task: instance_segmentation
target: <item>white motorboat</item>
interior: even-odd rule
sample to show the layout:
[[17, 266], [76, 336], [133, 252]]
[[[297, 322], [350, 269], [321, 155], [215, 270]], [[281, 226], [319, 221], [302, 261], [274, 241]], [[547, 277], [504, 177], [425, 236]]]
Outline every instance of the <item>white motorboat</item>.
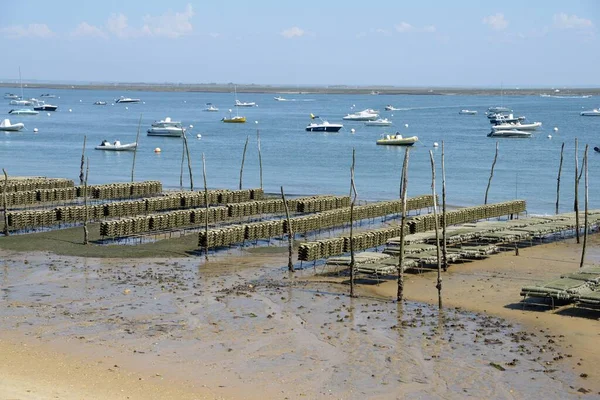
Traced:
[[13, 93], [7, 93], [9, 92], [5, 93], [4, 98], [5, 99], [14, 100], [19, 99], [21, 98], [17, 95]]
[[134, 98], [132, 98], [124, 97], [122, 95], [119, 99], [115, 100], [115, 103], [138, 103], [142, 100]]
[[92, 104], [96, 105], [107, 105], [107, 102], [105, 101], [97, 101]]
[[152, 124], [151, 128], [147, 130], [147, 135], [150, 136], [179, 137], [183, 136], [184, 129], [180, 121], [172, 121], [170, 117], [166, 117], [164, 120], [156, 121]]
[[478, 111], [474, 110], [473, 110], [464, 109], [459, 111], [459, 114], [464, 115], [477, 115]]
[[506, 113], [510, 113], [514, 110], [512, 110], [507, 107], [501, 106], [498, 106], [494, 107], [489, 107], [487, 111], [488, 114]]
[[542, 126], [541, 122], [526, 123], [522, 123], [519, 121], [511, 123], [503, 123], [491, 126], [493, 130], [508, 130], [515, 129], [525, 131], [532, 131], [537, 129]]
[[514, 129], [508, 129], [506, 130], [493, 130], [486, 136], [490, 137], [494, 137], [515, 138], [527, 138], [531, 137], [532, 133], [530, 132]]
[[376, 141], [377, 145], [392, 145], [407, 146], [411, 146], [415, 144], [418, 140], [418, 136], [404, 137], [398, 133], [392, 135], [388, 134], [382, 135], [382, 138]]
[[206, 103], [206, 108], [203, 109], [203, 111], [211, 112], [215, 112], [219, 111], [219, 108], [215, 107], [212, 103]]
[[33, 108], [36, 111], [56, 111], [58, 107], [59, 106], [48, 104], [47, 104], [43, 101], [37, 101]]
[[7, 113], [14, 115], [35, 115], [39, 114], [39, 112], [31, 109], [12, 109]]
[[594, 110], [584, 111], [579, 114], [582, 116], [600, 116], [600, 109], [592, 109]]
[[45, 94], [41, 94], [40, 97], [53, 98], [57, 97], [53, 94], [47, 93], [43, 93]]
[[387, 118], [383, 118], [383, 119], [380, 118], [375, 120], [365, 122], [365, 126], [390, 126], [392, 125], [392, 121], [388, 120]]
[[112, 143], [108, 142], [109, 141], [104, 140], [101, 144], [95, 147], [96, 150], [119, 151], [134, 151], [137, 146], [137, 142], [122, 144], [118, 139]]
[[16, 132], [19, 131], [24, 128], [24, 124], [23, 123], [19, 123], [11, 124], [10, 120], [8, 119], [4, 119], [0, 124], [0, 131]]
[[11, 105], [25, 106], [29, 106], [33, 105], [33, 102], [29, 100], [22, 100], [14, 99], [16, 100], [12, 100], [8, 103]]
[[254, 102], [242, 102], [236, 99], [235, 102], [235, 106], [238, 107], [252, 107], [256, 106], [256, 103]]
[[395, 108], [395, 107], [391, 105], [387, 105], [385, 108], [386, 111], [397, 111], [401, 110], [399, 108]]
[[512, 114], [508, 114], [496, 113], [497, 114], [492, 114], [488, 115], [489, 122], [495, 125], [505, 123], [514, 123], [525, 120], [525, 117], [523, 116], [516, 117]]
[[322, 119], [320, 123], [312, 123], [308, 125], [305, 129], [306, 131], [313, 132], [337, 132], [344, 126], [341, 124], [333, 124], [328, 122], [328, 121], [323, 120]]
[[342, 118], [345, 120], [356, 121], [373, 121], [379, 118], [379, 114], [370, 109], [365, 109], [367, 110], [360, 111], [356, 113], [350, 114], [348, 114]]
[[275, 95], [274, 100], [279, 101], [286, 101], [288, 100], [280, 96], [276, 96]]

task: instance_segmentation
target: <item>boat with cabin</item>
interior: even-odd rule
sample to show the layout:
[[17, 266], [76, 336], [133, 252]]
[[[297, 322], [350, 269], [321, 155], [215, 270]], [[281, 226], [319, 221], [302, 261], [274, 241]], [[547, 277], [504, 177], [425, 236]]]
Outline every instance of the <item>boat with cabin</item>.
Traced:
[[507, 123], [503, 123], [491, 126], [493, 130], [502, 130], [515, 129], [525, 131], [531, 131], [536, 130], [542, 126], [542, 122], [524, 123], [517, 121], [518, 122]]
[[147, 130], [147, 136], [152, 136], [175, 137], [181, 137], [183, 134], [185, 129], [182, 125], [180, 121], [174, 121], [169, 117], [167, 117], [163, 120], [155, 121], [152, 125], [150, 129]]
[[531, 137], [532, 133], [530, 132], [516, 129], [494, 130], [492, 128], [492, 131], [486, 135], [489, 137], [514, 138], [527, 138]]
[[56, 111], [58, 107], [59, 106], [48, 104], [47, 104], [43, 101], [37, 101], [33, 108], [36, 111]]
[[215, 106], [211, 103], [206, 103], [206, 107], [202, 110], [204, 111], [211, 112], [215, 112], [219, 111], [219, 108]]
[[8, 114], [17, 115], [35, 115], [39, 114], [39, 112], [31, 109], [11, 109], [8, 113]]
[[238, 107], [252, 107], [256, 106], [256, 103], [254, 102], [242, 102], [236, 99], [235, 102], [235, 106]]
[[376, 141], [377, 145], [386, 145], [407, 146], [411, 146], [418, 142], [418, 136], [404, 137], [399, 133], [397, 132], [394, 134], [386, 134], [382, 135], [382, 138]]
[[286, 101], [288, 100], [280, 96], [276, 96], [275, 95], [274, 100], [279, 101]]
[[365, 126], [390, 126], [392, 125], [392, 121], [391, 121], [386, 118], [381, 118], [371, 121], [367, 121], [365, 122]]
[[348, 114], [342, 118], [345, 120], [356, 121], [373, 121], [379, 118], [379, 114], [375, 112], [375, 110], [370, 109], [366, 109], [355, 113], [349, 114]]
[[96, 105], [107, 105], [107, 102], [105, 101], [97, 101], [92, 104]]
[[53, 94], [47, 93], [43, 93], [45, 94], [41, 94], [40, 97], [50, 98], [54, 98], [57, 97]]
[[600, 116], [600, 109], [592, 109], [594, 110], [584, 111], [579, 114], [582, 116]]
[[385, 105], [385, 110], [388, 111], [399, 111], [400, 109], [401, 108], [397, 108], [391, 105], [387, 105], [386, 107]]
[[231, 116], [231, 115], [228, 117], [223, 117], [221, 121], [225, 123], [245, 123], [246, 121], [246, 117], [242, 116]]
[[498, 113], [494, 114], [488, 115], [489, 122], [495, 125], [505, 123], [514, 123], [525, 120], [525, 117], [523, 116], [516, 117], [512, 114], [507, 114]]
[[459, 114], [464, 115], [477, 115], [479, 111], [473, 110], [464, 109], [459, 111]]
[[0, 124], [0, 131], [12, 132], [16, 132], [21, 130], [25, 127], [23, 123], [19, 123], [11, 124], [10, 120], [8, 119], [4, 119]]
[[106, 140], [104, 140], [101, 144], [95, 147], [96, 150], [117, 151], [133, 151], [138, 147], [136, 142], [122, 144], [118, 139], [112, 143], [111, 143]]
[[121, 96], [120, 98], [115, 100], [115, 103], [138, 103], [142, 100], [135, 98], [130, 98]]
[[4, 94], [4, 99], [14, 100], [16, 99], [20, 99], [20, 96], [17, 95], [13, 93], [8, 93], [8, 92]]

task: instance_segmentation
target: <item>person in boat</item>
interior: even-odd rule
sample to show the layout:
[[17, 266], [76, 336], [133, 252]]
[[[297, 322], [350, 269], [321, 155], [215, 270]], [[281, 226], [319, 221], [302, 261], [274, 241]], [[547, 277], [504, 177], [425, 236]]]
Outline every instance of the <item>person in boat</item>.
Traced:
[[107, 140], [103, 140], [101, 144], [101, 146], [105, 146], [109, 145], [109, 142]]

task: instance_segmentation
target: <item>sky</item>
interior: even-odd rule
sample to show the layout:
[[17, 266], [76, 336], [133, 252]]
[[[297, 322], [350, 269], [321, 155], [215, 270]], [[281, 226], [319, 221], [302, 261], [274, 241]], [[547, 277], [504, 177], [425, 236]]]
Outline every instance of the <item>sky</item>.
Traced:
[[0, 5], [0, 47], [4, 53], [0, 67], [0, 81], [17, 81], [20, 67], [24, 81], [190, 83], [219, 83], [293, 85], [341, 85], [356, 86], [385, 85], [406, 87], [600, 87], [600, 1], [506, 0], [498, 2], [478, 1], [320, 0], [289, 1], [281, 0], [227, 1], [165, 0], [112, 0], [92, 1], [70, 0], [1, 0]]

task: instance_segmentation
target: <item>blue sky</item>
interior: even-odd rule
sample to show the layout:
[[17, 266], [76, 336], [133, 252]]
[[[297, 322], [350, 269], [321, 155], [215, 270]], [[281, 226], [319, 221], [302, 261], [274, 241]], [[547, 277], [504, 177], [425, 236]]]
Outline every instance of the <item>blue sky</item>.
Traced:
[[0, 66], [0, 80], [17, 79], [20, 65], [24, 80], [99, 82], [153, 82], [271, 84], [438, 86], [529, 87], [600, 86], [600, 1], [581, 1], [412, 1], [384, 0], [374, 1], [267, 1], [119, 0], [86, 1], [76, 0], [19, 0], [0, 3], [0, 45], [5, 55]]

